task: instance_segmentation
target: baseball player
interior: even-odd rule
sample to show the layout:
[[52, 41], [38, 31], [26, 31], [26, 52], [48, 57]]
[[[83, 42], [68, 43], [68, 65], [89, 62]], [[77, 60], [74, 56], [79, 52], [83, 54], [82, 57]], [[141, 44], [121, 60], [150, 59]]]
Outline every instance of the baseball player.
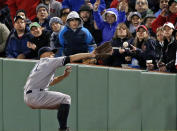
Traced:
[[54, 58], [54, 54], [57, 50], [53, 49], [53, 50], [49, 47], [42, 47], [39, 51], [38, 56], [39, 54], [40, 59], [36, 64], [32, 70], [28, 78], [25, 86], [24, 87], [24, 100], [27, 105], [33, 109], [58, 109], [57, 118], [60, 126], [59, 131], [69, 131], [69, 129], [67, 126], [67, 120], [69, 112], [71, 101], [71, 97], [68, 95], [58, 92], [52, 91], [48, 91], [49, 86], [52, 86], [56, 84], [61, 81], [69, 75], [71, 71], [71, 66], [67, 66], [65, 69], [64, 74], [60, 76], [54, 77], [55, 72], [58, 67], [60, 67], [64, 66], [68, 63], [80, 60], [86, 58], [94, 57], [96, 56], [94, 51], [90, 53], [81, 53], [69, 56], [65, 56], [59, 57]]

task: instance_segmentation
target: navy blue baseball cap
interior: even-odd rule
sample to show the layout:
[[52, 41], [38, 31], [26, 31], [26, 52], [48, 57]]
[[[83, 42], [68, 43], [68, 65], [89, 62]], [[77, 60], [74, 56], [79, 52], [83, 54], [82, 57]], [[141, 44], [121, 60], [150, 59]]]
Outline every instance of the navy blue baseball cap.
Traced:
[[53, 52], [55, 54], [57, 51], [57, 49], [53, 49], [50, 47], [43, 47], [39, 49], [38, 53], [38, 57], [39, 59], [41, 55], [46, 52]]
[[14, 22], [15, 22], [19, 19], [25, 20], [24, 19], [24, 18], [20, 16], [15, 16], [14, 18]]

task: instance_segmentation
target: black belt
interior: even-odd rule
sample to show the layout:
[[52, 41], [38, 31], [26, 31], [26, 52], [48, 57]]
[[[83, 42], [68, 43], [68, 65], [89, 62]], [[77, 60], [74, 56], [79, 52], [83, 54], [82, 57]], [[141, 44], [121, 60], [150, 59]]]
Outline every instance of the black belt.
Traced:
[[[32, 90], [29, 90], [25, 93], [28, 94], [32, 93]], [[41, 89], [38, 91], [43, 91], [45, 89]]]

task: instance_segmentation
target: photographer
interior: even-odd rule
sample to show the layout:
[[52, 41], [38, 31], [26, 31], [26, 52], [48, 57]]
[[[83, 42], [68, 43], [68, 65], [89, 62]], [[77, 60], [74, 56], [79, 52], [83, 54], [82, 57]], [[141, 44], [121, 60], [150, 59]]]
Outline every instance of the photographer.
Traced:
[[156, 58], [155, 47], [156, 44], [155, 41], [151, 38], [149, 36], [147, 27], [143, 25], [141, 25], [137, 28], [136, 33], [136, 38], [129, 42], [131, 43], [129, 44], [131, 44], [133, 49], [132, 48], [131, 52], [132, 50], [131, 57], [137, 60], [138, 61], [138, 65], [135, 66], [138, 66], [139, 64], [140, 69], [144, 69], [148, 68], [146, 66], [146, 62], [147, 60], [151, 60], [153, 64], [154, 63], [155, 63]]

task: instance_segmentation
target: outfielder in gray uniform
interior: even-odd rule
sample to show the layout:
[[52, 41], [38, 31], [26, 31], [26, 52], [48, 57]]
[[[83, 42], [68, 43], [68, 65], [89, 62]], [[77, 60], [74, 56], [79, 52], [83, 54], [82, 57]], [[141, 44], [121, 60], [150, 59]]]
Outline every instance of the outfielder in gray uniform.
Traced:
[[81, 53], [69, 56], [58, 57], [54, 58], [54, 53], [56, 52], [55, 48], [53, 51], [50, 47], [44, 47], [39, 50], [39, 57], [41, 58], [36, 64], [32, 70], [27, 80], [26, 84], [24, 88], [24, 100], [27, 105], [33, 109], [58, 109], [57, 118], [60, 126], [59, 131], [69, 131], [69, 129], [67, 126], [67, 118], [68, 118], [71, 101], [71, 97], [68, 95], [58, 92], [52, 91], [48, 91], [49, 86], [55, 85], [55, 84], [59, 82], [65, 78], [70, 74], [71, 70], [71, 66], [67, 66], [65, 70], [63, 75], [61, 76], [54, 77], [55, 72], [58, 67], [60, 67], [64, 66], [68, 63], [80, 60], [86, 58], [95, 57], [95, 53], [94, 52], [88, 53]]

